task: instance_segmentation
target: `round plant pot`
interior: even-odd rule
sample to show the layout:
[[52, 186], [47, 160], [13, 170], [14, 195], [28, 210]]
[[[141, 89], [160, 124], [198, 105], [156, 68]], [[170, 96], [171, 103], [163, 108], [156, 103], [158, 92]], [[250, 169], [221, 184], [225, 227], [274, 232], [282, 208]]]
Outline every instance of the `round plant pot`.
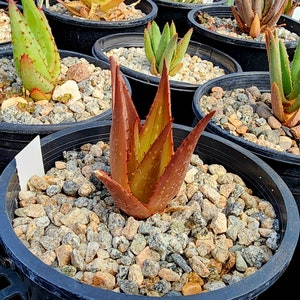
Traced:
[[[269, 69], [265, 42], [251, 40], [247, 40], [223, 35], [203, 27], [198, 21], [197, 15], [200, 11], [208, 14], [213, 17], [226, 18], [234, 18], [230, 7], [223, 5], [206, 5], [208, 6], [196, 7], [188, 12], [188, 21], [190, 26], [194, 28], [193, 39], [212, 46], [226, 53], [236, 59], [239, 63], [244, 71], [268, 71]], [[282, 15], [277, 23], [278, 24], [285, 24], [285, 28], [299, 35], [300, 35], [300, 23], [288, 16]], [[297, 45], [297, 41], [290, 41], [285, 43], [291, 62]]]
[[[124, 21], [96, 21], [64, 15], [60, 13], [54, 12], [44, 6], [43, 8], [51, 28], [56, 42], [59, 49], [63, 49], [70, 50], [91, 55], [92, 47], [97, 39], [106, 35], [121, 32], [142, 32], [147, 25], [147, 23], [151, 21], [156, 17], [158, 9], [156, 4], [151, 0], [141, 0], [136, 6], [136, 8], [141, 10], [145, 15], [143, 18]], [[128, 5], [137, 1], [134, 0], [126, 0], [125, 3]], [[49, 0], [50, 6], [56, 4], [57, 0]]]
[[[261, 158], [266, 162], [277, 172], [290, 188], [296, 200], [299, 210], [300, 208], [300, 156], [285, 152], [277, 151], [273, 149], [261, 146], [246, 140], [244, 138], [235, 136], [227, 131], [223, 129], [212, 121], [210, 121], [206, 128], [208, 131], [216, 134], [239, 145], [255, 154]], [[210, 93], [212, 87], [217, 86], [221, 87], [225, 90], [232, 90], [236, 88], [246, 88], [253, 85], [258, 87], [260, 91], [269, 92], [270, 90], [270, 81], [268, 72], [258, 71], [253, 72], [244, 72], [240, 74], [229, 74], [219, 78], [210, 81], [204, 84], [195, 91], [192, 107], [197, 121], [204, 117], [204, 113], [200, 106], [199, 101], [201, 97]]]
[[[188, 12], [195, 7], [204, 6], [209, 4], [190, 3], [184, 2], [177, 2], [170, 0], [152, 0], [157, 4], [158, 10], [158, 14], [155, 20], [162, 29], [166, 22], [170, 23], [172, 19], [176, 26], [179, 37], [183, 37], [186, 32], [188, 31], [191, 26], [188, 22], [187, 17]], [[226, 3], [226, 0], [214, 0], [212, 5], [222, 5]]]
[[[140, 117], [144, 120], [148, 113], [155, 96], [160, 79], [160, 77], [148, 75], [136, 71], [121, 65], [121, 70], [128, 79], [132, 88], [132, 97]], [[191, 126], [194, 118], [192, 107], [192, 101], [194, 92], [200, 86], [197, 84], [192, 84], [184, 82], [175, 81], [170, 79], [171, 97], [171, 108], [175, 123]], [[112, 49], [123, 47], [127, 48], [132, 47], [144, 47], [144, 35], [141, 33], [120, 33], [103, 37], [97, 40], [93, 47], [92, 52], [95, 57], [101, 60], [108, 62], [110, 58], [104, 53]], [[210, 46], [192, 41], [190, 41], [187, 51], [188, 54], [197, 56], [203, 59], [210, 61], [216, 66], [223, 68], [226, 73], [242, 72], [242, 70], [239, 64], [232, 58], [226, 54]]]
[[[195, 151], [205, 163], [210, 164], [214, 163], [223, 165], [227, 170], [240, 176], [249, 188], [253, 189], [254, 193], [272, 204], [277, 215], [280, 237], [280, 245], [270, 260], [250, 276], [229, 286], [198, 295], [166, 297], [170, 299], [178, 300], [189, 299], [194, 300], [199, 299], [203, 300], [214, 299], [253, 299], [269, 288], [278, 280], [289, 264], [294, 252], [298, 238], [299, 230], [299, 214], [294, 208], [296, 204], [291, 192], [276, 172], [260, 159], [247, 150], [211, 133], [204, 132], [199, 140]], [[8, 258], [13, 266], [24, 278], [26, 295], [32, 300], [44, 298], [53, 300], [80, 299], [94, 300], [99, 299], [122, 300], [128, 299], [133, 300], [143, 299], [147, 300], [162, 299], [158, 297], [131, 295], [106, 290], [84, 284], [65, 275], [45, 264], [26, 248], [16, 235], [11, 224], [18, 197], [19, 187], [15, 161], [13, 160], [7, 165], [0, 178], [0, 240]], [[85, 143], [95, 143], [99, 141], [109, 141], [110, 125], [108, 120], [107, 123], [87, 125], [87, 124], [54, 133], [41, 140], [44, 165], [46, 171], [51, 168], [56, 160], [62, 159], [62, 152], [77, 149]], [[173, 127], [175, 148], [176, 148], [193, 128], [174, 124]]]
[[[93, 122], [107, 120], [111, 118], [111, 108], [102, 113], [89, 119], [82, 121], [66, 123], [54, 124], [34, 125], [20, 124], [4, 122], [0, 122], [0, 154], [1, 152], [0, 161], [0, 174], [7, 164], [13, 159], [15, 155], [27, 145], [32, 139], [38, 135], [42, 138], [43, 137], [54, 132], [71, 127], [76, 127], [82, 124], [89, 124]], [[60, 50], [61, 57], [73, 56], [86, 58], [85, 59], [96, 66], [106, 69], [110, 69], [109, 63], [97, 60], [94, 57], [66, 50]], [[0, 53], [0, 57], [12, 57], [12, 51], [8, 51]], [[128, 88], [131, 94], [131, 89], [129, 81], [124, 76]]]

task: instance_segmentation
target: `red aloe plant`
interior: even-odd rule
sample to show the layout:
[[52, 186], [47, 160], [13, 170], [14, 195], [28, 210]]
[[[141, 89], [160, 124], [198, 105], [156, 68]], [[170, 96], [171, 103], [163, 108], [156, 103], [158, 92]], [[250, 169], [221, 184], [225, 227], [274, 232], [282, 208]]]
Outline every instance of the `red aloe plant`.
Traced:
[[189, 166], [189, 162], [199, 138], [215, 112], [212, 112], [199, 121], [175, 152], [173, 140], [170, 95], [170, 88], [166, 64], [165, 63], [156, 96], [144, 124], [141, 121], [120, 72], [120, 68], [110, 56], [113, 95], [112, 109], [112, 121], [110, 135], [110, 164], [111, 172], [110, 176], [103, 171], [99, 170], [95, 171], [96, 176], [100, 179], [109, 191], [117, 206], [127, 214], [138, 219], [143, 219], [163, 211], [169, 203], [178, 193], [182, 184]]

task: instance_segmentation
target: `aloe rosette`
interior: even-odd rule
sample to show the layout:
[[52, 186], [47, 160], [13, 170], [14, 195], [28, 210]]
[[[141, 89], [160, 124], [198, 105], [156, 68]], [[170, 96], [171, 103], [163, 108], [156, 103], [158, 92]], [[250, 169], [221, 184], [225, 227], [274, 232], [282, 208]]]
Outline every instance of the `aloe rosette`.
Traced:
[[256, 38], [260, 33], [264, 32], [267, 27], [274, 28], [281, 15], [284, 12], [289, 1], [285, 0], [234, 0], [235, 6], [231, 5], [231, 9], [236, 20], [238, 26], [242, 32], [249, 34], [252, 38]]
[[183, 38], [178, 41], [178, 34], [174, 22], [172, 21], [170, 26], [167, 22], [165, 25], [162, 32], [161, 32], [159, 27], [155, 21], [153, 21], [148, 23], [146, 28], [144, 30], [144, 47], [146, 58], [150, 62], [151, 66], [151, 73], [155, 75], [161, 74], [163, 67], [165, 61], [168, 69], [168, 75], [173, 76], [182, 68], [182, 60], [185, 54], [189, 44], [192, 34], [193, 30], [194, 29], [190, 28]]
[[112, 121], [110, 135], [110, 175], [101, 170], [96, 170], [95, 175], [106, 186], [118, 207], [127, 214], [138, 219], [143, 219], [164, 210], [169, 203], [178, 193], [183, 182], [195, 147], [200, 136], [214, 113], [210, 113], [197, 124], [174, 153], [171, 110], [170, 105], [170, 89], [166, 64], [164, 67], [157, 93], [145, 122], [142, 124], [120, 72], [119, 65], [110, 57], [113, 94], [112, 109]]
[[43, 11], [36, 6], [34, 0], [22, 0], [23, 15], [20, 11], [13, 0], [8, 0], [9, 4], [9, 13], [11, 25], [11, 30], [13, 49], [14, 64], [18, 75], [22, 80], [23, 87], [29, 91], [29, 96], [34, 100], [50, 100], [54, 88], [58, 77], [60, 73], [60, 56], [49, 25]]
[[298, 42], [292, 62], [290, 62], [286, 47], [282, 39], [278, 38], [277, 31], [276, 29], [273, 33], [270, 29], [267, 29], [266, 34], [266, 44], [269, 66], [271, 89], [271, 101], [273, 113], [281, 123], [288, 127], [293, 127], [300, 123], [300, 39]]

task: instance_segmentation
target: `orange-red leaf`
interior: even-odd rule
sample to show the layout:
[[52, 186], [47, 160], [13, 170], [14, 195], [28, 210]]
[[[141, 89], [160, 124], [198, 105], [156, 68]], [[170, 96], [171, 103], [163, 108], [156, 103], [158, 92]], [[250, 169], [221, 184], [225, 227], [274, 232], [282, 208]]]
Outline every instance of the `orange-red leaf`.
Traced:
[[216, 111], [212, 111], [203, 118], [197, 124], [189, 134], [178, 148], [175, 153], [158, 182], [154, 192], [147, 206], [151, 211], [162, 211], [168, 204], [178, 193], [187, 171], [190, 161], [192, 155], [194, 151], [196, 145], [200, 137], [206, 126]]
[[[147, 203], [152, 195], [158, 180], [162, 173], [162, 160], [164, 153], [164, 145], [168, 136], [170, 136], [170, 131], [172, 131], [172, 122], [170, 121], [163, 130], [151, 146], [147, 153], [144, 156], [141, 162], [138, 166], [136, 171], [132, 178], [132, 180], [130, 183], [130, 187], [133, 194], [143, 203]], [[170, 155], [169, 162], [171, 158]]]
[[124, 212], [133, 217], [137, 219], [144, 219], [150, 216], [155, 213], [151, 211], [143, 205], [143, 203], [133, 196], [131, 192], [119, 184], [104, 172], [100, 170], [96, 170], [95, 174], [105, 185], [113, 199], [117, 207], [118, 207]]

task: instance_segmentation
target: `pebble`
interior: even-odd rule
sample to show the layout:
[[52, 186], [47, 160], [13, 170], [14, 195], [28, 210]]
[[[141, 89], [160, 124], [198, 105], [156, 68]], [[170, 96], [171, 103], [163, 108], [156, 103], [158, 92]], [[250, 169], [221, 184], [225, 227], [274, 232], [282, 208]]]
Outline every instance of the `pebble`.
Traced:
[[[49, 101], [37, 101], [34, 105], [30, 104], [31, 112], [21, 110], [17, 108], [16, 103], [21, 102], [29, 103], [22, 98], [22, 83], [19, 77], [17, 77], [12, 60], [4, 57], [0, 59], [0, 81], [7, 82], [7, 77], [11, 85], [5, 85], [0, 88], [0, 93], [5, 93], [9, 91], [15, 95], [19, 95], [6, 99], [2, 103], [0, 111], [0, 122], [24, 124], [35, 124], [39, 125], [48, 124], [56, 124], [70, 122], [82, 121], [96, 116], [106, 111], [111, 108], [111, 83], [110, 70], [101, 68], [89, 63], [86, 59], [75, 57], [66, 57], [61, 59], [61, 72], [59, 80], [68, 80], [61, 85], [57, 86], [53, 93], [53, 99]], [[65, 103], [57, 100], [65, 98], [66, 93], [70, 99]]]
[[[213, 64], [213, 62], [208, 60], [202, 59], [196, 55], [190, 56], [187, 52], [182, 59], [182, 67], [176, 75], [170, 77], [170, 81], [177, 81], [200, 85], [211, 79], [213, 79], [226, 74], [225, 70], [218, 66]], [[107, 57], [113, 56], [117, 62], [126, 67], [132, 70], [148, 75], [153, 76], [150, 71], [150, 65], [145, 55], [144, 48], [134, 47], [126, 48], [121, 47], [117, 48], [114, 48], [104, 53]]]
[[[144, 220], [137, 220], [122, 213], [114, 204], [107, 192], [95, 188], [87, 188], [84, 196], [78, 194], [81, 186], [77, 182], [93, 184], [89, 180], [90, 172], [83, 181], [81, 170], [88, 160], [94, 170], [94, 164], [100, 162], [107, 166], [108, 145], [103, 142], [95, 145], [84, 144], [80, 151], [67, 151], [62, 154], [66, 161], [57, 161], [44, 177], [33, 176], [29, 182], [30, 190], [19, 195], [22, 206], [16, 209], [13, 224], [15, 232], [27, 247], [46, 264], [75, 279], [94, 286], [122, 293], [153, 296], [176, 295], [192, 295], [224, 287], [248, 276], [258, 269], [271, 258], [279, 243], [278, 222], [272, 205], [252, 194], [240, 177], [232, 173], [228, 173], [224, 167], [216, 164], [206, 165], [197, 155], [193, 155], [190, 166], [193, 171], [189, 174], [180, 194], [174, 199], [163, 213], [154, 215]], [[49, 189], [55, 180], [62, 189], [57, 194], [49, 193]], [[90, 155], [90, 148], [97, 162], [84, 159]], [[189, 196], [185, 194], [187, 190], [195, 190]], [[188, 186], [198, 186], [196, 190]], [[191, 182], [191, 173], [195, 180]]]
[[[297, 130], [297, 126], [290, 129], [284, 126], [273, 116], [270, 105], [270, 93], [256, 93], [255, 99], [249, 95], [249, 89], [253, 94], [257, 87], [253, 86], [244, 89], [238, 89], [222, 91], [223, 98], [215, 98], [215, 87], [208, 95], [203, 95], [199, 101], [200, 109], [206, 114], [213, 110], [218, 110], [212, 120], [214, 123], [235, 136], [241, 137], [248, 141], [255, 143], [261, 146], [273, 149], [277, 151], [292, 153], [299, 156], [300, 150], [300, 130]], [[221, 88], [218, 87], [219, 94]], [[248, 105], [250, 101], [252, 104]]]

